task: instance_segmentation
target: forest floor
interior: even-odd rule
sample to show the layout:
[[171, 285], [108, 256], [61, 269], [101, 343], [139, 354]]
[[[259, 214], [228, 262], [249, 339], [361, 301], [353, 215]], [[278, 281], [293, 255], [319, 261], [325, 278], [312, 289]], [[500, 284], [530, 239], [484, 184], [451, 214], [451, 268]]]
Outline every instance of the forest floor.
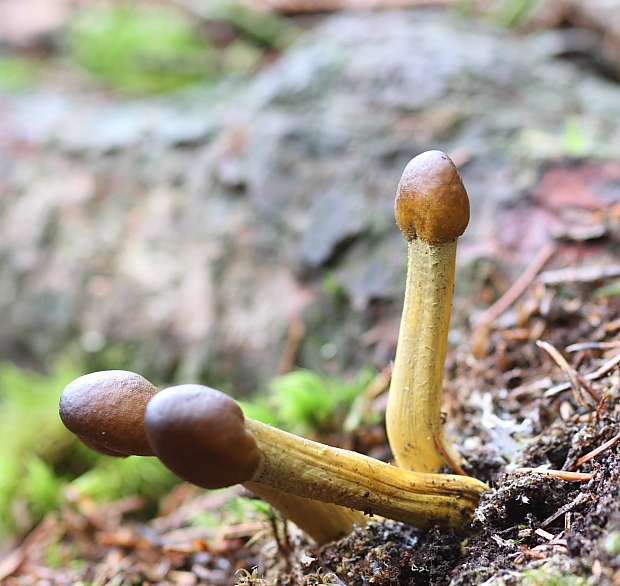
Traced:
[[[185, 484], [173, 489], [154, 518], [145, 518], [143, 499], [134, 496], [106, 504], [97, 503], [67, 487], [63, 508], [47, 515], [0, 563], [0, 585], [12, 586], [76, 584], [212, 586], [239, 584], [309, 585], [313, 584], [466, 586], [620, 584], [620, 348], [620, 288], [612, 283], [620, 274], [617, 262], [620, 237], [620, 208], [617, 202], [610, 207], [580, 209], [579, 221], [550, 236], [515, 290], [507, 287], [508, 266], [525, 246], [523, 238], [539, 225], [528, 218], [578, 205], [559, 196], [581, 197], [579, 176], [606, 172], [603, 167], [555, 163], [546, 177], [562, 175], [567, 186], [561, 194], [548, 186], [544, 194], [557, 194], [536, 207], [510, 209], [497, 245], [506, 247], [506, 266], [476, 266], [466, 295], [456, 297], [445, 388], [446, 434], [467, 459], [466, 472], [490, 484], [491, 490], [482, 496], [469, 537], [438, 529], [423, 531], [392, 521], [375, 519], [343, 540], [320, 547], [284, 521], [255, 507], [239, 509], [239, 487], [208, 493]], [[325, 440], [390, 460], [383, 422]], [[386, 393], [369, 398], [368, 409], [378, 414], [384, 413]], [[608, 191], [616, 193], [620, 170], [612, 165], [607, 176]], [[497, 299], [493, 309], [476, 316], [474, 311]], [[585, 269], [562, 269], [583, 264]]]

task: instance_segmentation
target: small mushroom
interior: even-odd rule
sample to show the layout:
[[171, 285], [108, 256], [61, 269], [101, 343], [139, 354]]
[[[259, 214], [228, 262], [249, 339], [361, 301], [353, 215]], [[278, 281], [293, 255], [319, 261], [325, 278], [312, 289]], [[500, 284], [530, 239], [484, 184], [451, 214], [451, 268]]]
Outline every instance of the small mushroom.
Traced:
[[213, 489], [239, 483], [265, 486], [294, 495], [358, 510], [370, 515], [380, 515], [424, 528], [436, 525], [464, 529], [471, 520], [481, 492], [489, 489], [483, 482], [468, 477], [408, 472], [361, 454], [328, 446], [302, 438], [250, 419], [246, 419], [237, 403], [225, 394], [202, 385], [181, 385], [163, 390], [150, 401], [145, 412], [145, 427], [148, 440], [155, 453], [175, 474], [196, 485]]
[[445, 441], [441, 419], [442, 389], [454, 283], [457, 238], [463, 233], [469, 221], [469, 200], [458, 171], [448, 156], [440, 151], [428, 151], [412, 159], [405, 169], [398, 187], [395, 205], [395, 215], [398, 226], [408, 243], [408, 265], [405, 297], [386, 413], [386, 424], [388, 439], [397, 464], [401, 468], [420, 472], [435, 473], [443, 465], [461, 462], [461, 456]]
[[79, 377], [66, 386], [60, 399], [59, 414], [66, 427], [80, 438], [88, 447], [106, 455], [121, 456], [134, 455], [149, 456], [154, 454], [145, 437], [143, 415], [149, 401], [159, 390], [142, 376], [133, 372], [118, 370], [111, 370], [92, 373]]
[[[62, 393], [59, 410], [61, 418], [67, 428], [78, 436], [85, 445], [102, 454], [112, 456], [126, 456], [130, 455], [151, 456], [155, 455], [146, 437], [144, 425], [144, 413], [148, 403], [159, 390], [141, 375], [127, 371], [101, 371], [80, 377], [69, 384]], [[270, 487], [253, 483], [243, 483], [246, 488], [268, 503], [297, 525], [319, 543], [325, 543], [348, 535], [355, 525], [364, 526], [367, 521], [361, 513], [342, 507], [285, 493]], [[245, 447], [252, 449], [252, 441], [245, 441]], [[230, 468], [229, 464], [222, 462], [222, 469]], [[202, 454], [202, 460], [208, 459], [209, 454]]]

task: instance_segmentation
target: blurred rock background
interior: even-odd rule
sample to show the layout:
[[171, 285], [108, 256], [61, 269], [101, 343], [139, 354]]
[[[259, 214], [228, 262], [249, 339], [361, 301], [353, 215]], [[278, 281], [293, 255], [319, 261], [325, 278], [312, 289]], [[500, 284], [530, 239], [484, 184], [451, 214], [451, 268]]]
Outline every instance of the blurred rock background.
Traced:
[[261, 0], [245, 3], [34, 0], [0, 0], [0, 315], [0, 359], [41, 368], [54, 356], [77, 349], [88, 357], [89, 368], [131, 368], [159, 381], [200, 381], [244, 394], [260, 387], [266, 379], [295, 365], [342, 373], [368, 363], [383, 367], [393, 357], [404, 285], [406, 245], [392, 220], [395, 188], [407, 160], [426, 149], [444, 149], [459, 166], [472, 200], [472, 221], [461, 245], [456, 317], [462, 320], [489, 300], [467, 299], [468, 281], [489, 277], [489, 265], [508, 282], [548, 242], [561, 236], [566, 245], [557, 265], [580, 263], [603, 253], [595, 244], [620, 231], [620, 16], [615, 2], [592, 0], [420, 2]]

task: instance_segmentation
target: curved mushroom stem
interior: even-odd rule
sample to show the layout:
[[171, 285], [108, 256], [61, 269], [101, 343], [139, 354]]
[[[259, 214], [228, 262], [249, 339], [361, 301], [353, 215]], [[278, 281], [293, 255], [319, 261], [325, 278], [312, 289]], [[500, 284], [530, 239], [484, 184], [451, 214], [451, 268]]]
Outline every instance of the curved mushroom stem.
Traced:
[[398, 467], [419, 472], [436, 473], [441, 466], [448, 464], [439, 445], [453, 462], [461, 463], [461, 456], [445, 441], [441, 419], [442, 388], [453, 292], [457, 238], [466, 228], [469, 218], [469, 201], [458, 171], [447, 155], [438, 151], [431, 151], [414, 158], [406, 167], [398, 188], [395, 209], [397, 223], [408, 243], [408, 270], [404, 304], [386, 414], [386, 425], [389, 442]]
[[464, 530], [470, 522], [482, 491], [488, 490], [488, 486], [473, 478], [454, 475], [427, 474], [407, 471], [358, 453], [331, 447], [299, 437], [250, 419], [246, 419], [246, 428], [253, 436], [263, 456], [261, 463], [253, 475], [251, 482], [276, 487], [280, 490], [303, 497], [311, 498], [363, 511], [368, 515], [379, 515], [423, 528], [428, 528], [436, 525]]
[[305, 439], [242, 416], [239, 406], [229, 397], [213, 389], [196, 385], [182, 385], [164, 390], [151, 400], [145, 412], [145, 426], [147, 437], [155, 453], [173, 472], [188, 481], [206, 488], [220, 488], [236, 482], [250, 482], [295, 495], [383, 516], [424, 528], [436, 525], [465, 529], [471, 520], [481, 492], [489, 489], [486, 485], [473, 478], [449, 475], [427, 474], [405, 471], [367, 456]]
[[[144, 413], [148, 402], [159, 390], [141, 375], [127, 371], [104, 371], [89, 374], [74, 380], [64, 389], [60, 403], [60, 416], [64, 423], [88, 447], [105, 455], [121, 457], [131, 455], [151, 456], [155, 455], [147, 440], [144, 428]], [[327, 503], [293, 495], [259, 484], [248, 482], [243, 485], [293, 522], [320, 544], [338, 539], [352, 532], [354, 525], [362, 527], [367, 523], [362, 513]]]

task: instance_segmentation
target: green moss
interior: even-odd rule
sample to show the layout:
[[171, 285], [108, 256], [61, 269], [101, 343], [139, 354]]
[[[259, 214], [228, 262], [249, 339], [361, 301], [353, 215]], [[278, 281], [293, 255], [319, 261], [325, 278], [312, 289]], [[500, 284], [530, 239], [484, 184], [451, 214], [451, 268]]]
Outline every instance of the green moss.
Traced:
[[145, 457], [131, 456], [126, 458], [99, 457], [95, 466], [73, 481], [72, 485], [79, 491], [92, 497], [98, 501], [110, 501], [128, 495], [143, 495], [153, 514], [160, 498], [175, 485], [181, 482], [159, 460], [153, 457]]
[[58, 400], [65, 385], [81, 373], [75, 366], [67, 362], [57, 364], [50, 376], [28, 371], [7, 363], [0, 365], [0, 535], [5, 535], [16, 529], [27, 530], [31, 524], [37, 521], [48, 511], [59, 506], [62, 485], [70, 477], [56, 470], [56, 465], [62, 458], [63, 453], [73, 441], [58, 417]]
[[198, 21], [190, 19], [186, 12], [164, 4], [154, 5], [143, 3], [120, 3], [109, 5], [86, 5], [69, 26], [66, 45], [67, 54], [70, 59], [111, 87], [132, 94], [159, 93], [177, 89], [193, 83], [214, 79], [224, 73], [246, 74], [254, 70], [261, 59], [265, 47], [280, 50], [289, 45], [298, 33], [286, 20], [270, 12], [253, 10], [239, 3], [227, 2], [205, 2], [204, 7], [196, 5], [197, 12], [210, 21], [231, 23], [238, 35], [236, 40], [224, 47], [216, 47], [206, 32], [197, 25]]
[[269, 391], [266, 396], [257, 397], [249, 402], [241, 402], [244, 412], [247, 416], [301, 435], [327, 433], [342, 428], [343, 422], [351, 410], [354, 401], [368, 385], [376, 374], [372, 368], [363, 368], [353, 380], [348, 382], [311, 371], [300, 369], [275, 378], [271, 381]]
[[48, 374], [37, 373], [8, 363], [0, 364], [0, 537], [5, 537], [16, 532], [25, 533], [48, 512], [59, 508], [63, 501], [63, 487], [72, 480], [77, 489], [100, 500], [112, 500], [131, 494], [142, 494], [153, 513], [162, 494], [179, 481], [156, 458], [112, 458], [101, 456], [85, 447], [63, 425], [58, 414], [58, 403], [63, 389], [70, 381], [85, 373], [80, 361], [65, 358], [57, 363]]
[[216, 53], [209, 41], [203, 37], [182, 12], [161, 6], [118, 5], [114, 6], [88, 6], [77, 16], [69, 30], [67, 45], [69, 56], [88, 71], [114, 87], [130, 93], [152, 93], [168, 91], [208, 78], [216, 73]]
[[18, 56], [2, 56], [0, 59], [0, 90], [7, 91], [17, 91], [27, 89], [33, 85], [39, 68], [38, 62], [33, 60]]

